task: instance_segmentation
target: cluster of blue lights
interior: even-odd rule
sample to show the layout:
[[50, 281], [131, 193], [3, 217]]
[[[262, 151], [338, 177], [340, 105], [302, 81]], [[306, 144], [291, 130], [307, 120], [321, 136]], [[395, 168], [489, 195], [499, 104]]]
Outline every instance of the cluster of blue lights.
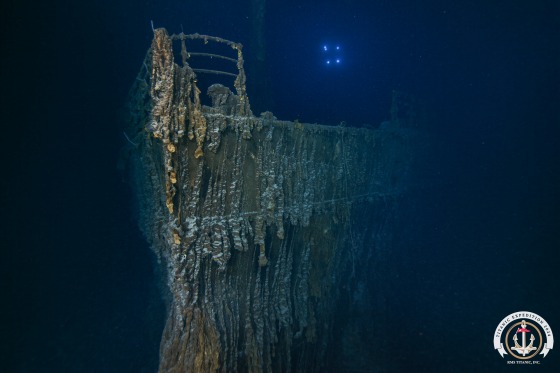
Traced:
[[322, 49], [323, 49], [324, 59], [326, 65], [337, 65], [341, 64], [342, 59], [341, 56], [341, 47], [338, 45], [331, 47], [329, 45], [325, 44]]

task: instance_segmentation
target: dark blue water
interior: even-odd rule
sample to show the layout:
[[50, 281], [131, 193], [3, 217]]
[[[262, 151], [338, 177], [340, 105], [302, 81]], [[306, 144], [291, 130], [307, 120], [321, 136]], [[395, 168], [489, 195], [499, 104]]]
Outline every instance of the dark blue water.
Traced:
[[[467, 2], [423, 1], [267, 1], [261, 45], [254, 36], [259, 27], [250, 1], [102, 1], [80, 4], [61, 0], [50, 3], [2, 2], [2, 54], [0, 74], [2, 142], [0, 279], [2, 286], [0, 372], [154, 372], [157, 368], [159, 341], [164, 320], [164, 307], [159, 297], [152, 255], [136, 227], [129, 189], [116, 167], [119, 149], [125, 141], [118, 115], [151, 41], [151, 22], [172, 32], [205, 33], [244, 43], [250, 96], [255, 114], [270, 109], [278, 118], [330, 124], [375, 125], [390, 118], [391, 91], [406, 92], [422, 101], [428, 115], [422, 129], [432, 136], [429, 161], [422, 170], [420, 182], [404, 198], [394, 251], [389, 261], [394, 275], [388, 280], [389, 334], [388, 371], [495, 371], [530, 368], [506, 366], [492, 346], [493, 331], [504, 316], [522, 309], [540, 314], [560, 333], [559, 281], [560, 219], [560, 130], [560, 9], [557, 1], [473, 1]], [[554, 350], [533, 371], [559, 371], [560, 354]], [[340, 58], [340, 63], [326, 64], [326, 59]]]

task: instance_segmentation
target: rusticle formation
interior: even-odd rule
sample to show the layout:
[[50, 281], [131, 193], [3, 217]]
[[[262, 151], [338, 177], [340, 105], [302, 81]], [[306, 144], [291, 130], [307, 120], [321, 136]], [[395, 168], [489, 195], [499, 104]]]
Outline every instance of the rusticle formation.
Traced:
[[[246, 90], [241, 45], [223, 39], [200, 35], [168, 35], [165, 29], [155, 29], [152, 46], [130, 94], [128, 131], [136, 144], [131, 161], [132, 178], [140, 207], [140, 226], [164, 270], [167, 287], [168, 317], [161, 343], [160, 372], [181, 372], [246, 371], [251, 372], [320, 371], [335, 358], [333, 351], [347, 357], [348, 353], [338, 347], [342, 339], [334, 337], [334, 329], [344, 328], [344, 321], [339, 318], [342, 297], [356, 303], [365, 301], [351, 296], [383, 272], [382, 264], [390, 245], [392, 217], [408, 166], [409, 148], [407, 135], [397, 129], [373, 130], [278, 121], [269, 111], [256, 118], [251, 112]], [[223, 85], [213, 85], [208, 90], [213, 107], [202, 106], [196, 71], [189, 64], [190, 53], [186, 42], [193, 39], [222, 43], [237, 51], [235, 93]], [[174, 44], [180, 44], [180, 51], [173, 49]]]

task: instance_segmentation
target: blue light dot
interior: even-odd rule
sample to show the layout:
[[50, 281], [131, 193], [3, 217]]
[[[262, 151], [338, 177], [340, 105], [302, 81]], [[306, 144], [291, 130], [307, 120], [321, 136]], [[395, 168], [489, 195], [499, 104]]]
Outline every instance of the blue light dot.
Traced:
[[340, 63], [340, 59], [336, 59], [336, 63]]
[[323, 47], [324, 51], [327, 51], [327, 47], [325, 44]]

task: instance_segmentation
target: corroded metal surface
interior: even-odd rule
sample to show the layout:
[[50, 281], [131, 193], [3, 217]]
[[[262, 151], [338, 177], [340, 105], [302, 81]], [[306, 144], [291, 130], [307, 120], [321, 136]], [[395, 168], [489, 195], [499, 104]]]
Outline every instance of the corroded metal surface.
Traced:
[[[220, 85], [209, 87], [214, 107], [201, 107], [195, 73], [188, 65], [184, 38], [173, 38], [159, 28], [143, 68], [131, 92], [129, 104], [131, 142], [135, 144], [132, 154], [133, 179], [140, 206], [140, 225], [165, 271], [168, 290], [168, 318], [161, 342], [160, 372], [247, 371], [251, 372], [318, 371], [333, 363], [333, 351], [340, 347], [342, 336], [335, 335], [343, 321], [335, 319], [341, 308], [340, 299], [354, 293], [371, 278], [371, 271], [384, 271], [380, 266], [389, 246], [391, 219], [408, 163], [408, 137], [396, 129], [377, 130], [336, 127], [280, 121], [269, 112], [255, 118], [251, 113], [244, 86], [241, 49], [237, 49], [241, 79], [235, 79], [236, 95]], [[181, 40], [183, 64], [173, 62], [172, 40]]]

